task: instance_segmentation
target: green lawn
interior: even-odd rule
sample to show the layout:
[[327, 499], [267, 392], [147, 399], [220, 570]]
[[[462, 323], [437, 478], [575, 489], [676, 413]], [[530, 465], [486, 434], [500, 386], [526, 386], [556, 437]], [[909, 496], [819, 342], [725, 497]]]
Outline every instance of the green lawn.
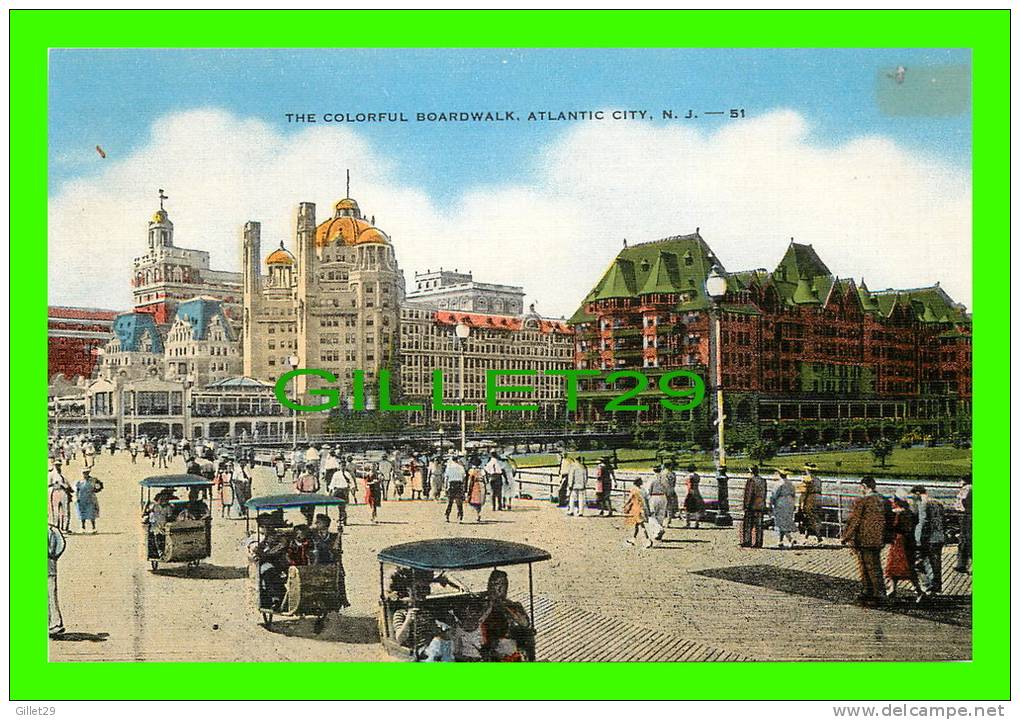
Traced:
[[[806, 462], [816, 463], [822, 475], [857, 475], [871, 473], [879, 476], [933, 478], [963, 475], [971, 471], [971, 449], [958, 449], [950, 447], [916, 447], [905, 449], [897, 447], [886, 460], [885, 467], [879, 466], [869, 451], [840, 451], [778, 456], [764, 465], [763, 470], [769, 471], [786, 466], [798, 474]], [[622, 469], [649, 469], [653, 464], [654, 450], [646, 449], [624, 448], [617, 451]], [[712, 455], [705, 453], [681, 455], [677, 458], [682, 466], [693, 460], [700, 471], [714, 469]], [[516, 463], [521, 467], [532, 467], [555, 464], [558, 457], [550, 453], [519, 458]], [[735, 472], [746, 472], [751, 462], [745, 457], [730, 457], [727, 468]], [[608, 452], [603, 450], [581, 452], [590, 465]]]

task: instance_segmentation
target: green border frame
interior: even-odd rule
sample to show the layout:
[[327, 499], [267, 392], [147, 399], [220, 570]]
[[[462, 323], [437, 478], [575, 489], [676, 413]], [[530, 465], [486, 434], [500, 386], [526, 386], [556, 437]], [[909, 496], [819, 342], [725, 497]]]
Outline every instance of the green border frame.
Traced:
[[[979, 492], [975, 544], [984, 571], [974, 578], [973, 661], [956, 663], [895, 663], [896, 682], [875, 682], [890, 670], [886, 663], [760, 663], [620, 664], [612, 669], [613, 683], [593, 682], [588, 664], [492, 666], [485, 665], [353, 664], [346, 669], [362, 682], [316, 683], [302, 689], [255, 682], [248, 663], [47, 663], [44, 567], [38, 523], [46, 504], [34, 480], [44, 473], [46, 434], [47, 272], [47, 50], [51, 47], [313, 47], [320, 44], [307, 28], [341, 22], [377, 28], [371, 47], [670, 47], [695, 41], [698, 47], [972, 47], [973, 56], [973, 267], [1004, 267], [1010, 253], [1009, 173], [1010, 11], [132, 11], [44, 11], [10, 10], [11, 212], [11, 341], [18, 346], [17, 382], [11, 382], [11, 408], [17, 411], [20, 452], [11, 452], [10, 696], [17, 700], [190, 698], [195, 699], [515, 698], [652, 699], [1005, 699], [1009, 697], [1010, 532], [1008, 511], [992, 514], [991, 495]], [[1008, 494], [1009, 410], [1008, 393], [1001, 387], [1009, 376], [1009, 283], [999, 280], [974, 285], [974, 391], [975, 474], [1007, 478], [998, 491]], [[274, 670], [324, 670], [319, 663], [280, 663]], [[216, 682], [193, 683], [195, 670], [215, 672]], [[995, 507], [1009, 509], [1008, 498], [996, 497]]]

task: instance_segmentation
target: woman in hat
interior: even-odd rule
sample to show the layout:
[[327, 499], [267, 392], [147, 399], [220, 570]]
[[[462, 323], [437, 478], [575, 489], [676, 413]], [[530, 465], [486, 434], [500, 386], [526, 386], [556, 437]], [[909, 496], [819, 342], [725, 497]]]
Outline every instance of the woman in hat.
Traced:
[[440, 502], [445, 486], [445, 482], [444, 478], [445, 470], [445, 463], [438, 453], [430, 460], [429, 471], [429, 475], [431, 479], [431, 498]]
[[642, 489], [642, 478], [637, 478], [633, 482], [629, 495], [624, 505], [623, 510], [626, 524], [633, 527], [633, 537], [627, 538], [626, 542], [631, 545], [635, 545], [639, 530], [644, 533], [645, 539], [644, 547], [648, 548], [652, 547], [652, 540], [648, 533], [646, 525], [649, 515], [647, 504]]
[[215, 482], [221, 505], [221, 517], [228, 517], [232, 515], [236, 499], [233, 484], [234, 470], [233, 465], [226, 457], [220, 460]]
[[371, 510], [371, 519], [373, 523], [377, 521], [377, 510], [382, 501], [383, 493], [383, 484], [384, 480], [377, 461], [371, 467], [366, 478], [366, 502], [369, 506]]
[[96, 522], [99, 512], [99, 507], [97, 495], [103, 488], [102, 482], [93, 478], [90, 469], [86, 468], [82, 470], [82, 480], [76, 484], [77, 507], [83, 533], [86, 528], [86, 521], [90, 521], [92, 528], [92, 534], [96, 533]]
[[233, 501], [232, 512], [234, 517], [247, 517], [248, 513], [247, 502], [252, 496], [252, 477], [249, 465], [247, 461], [238, 462], [239, 473], [232, 473], [230, 478], [231, 492]]
[[705, 503], [700, 491], [700, 477], [696, 471], [696, 466], [692, 463], [687, 466], [688, 475], [686, 481], [686, 488], [687, 492], [684, 500], [685, 520], [686, 527], [690, 528], [693, 519], [695, 529], [700, 529], [700, 520], [705, 507]]
[[676, 519], [680, 517], [679, 495], [676, 488], [677, 477], [675, 471], [677, 467], [676, 463], [672, 460], [667, 460], [663, 463], [664, 467], [664, 476], [666, 483], [666, 496], [667, 500], [666, 519], [666, 524], [669, 525], [672, 519]]
[[903, 488], [898, 488], [892, 501], [892, 526], [893, 540], [889, 549], [884, 570], [886, 579], [888, 596], [895, 596], [898, 580], [909, 580], [916, 592], [916, 602], [921, 603], [927, 596], [921, 587], [915, 568], [916, 555], [915, 530], [917, 520], [910, 505], [908, 492]]
[[515, 468], [506, 454], [500, 454], [499, 460], [504, 472], [504, 478], [503, 497], [507, 511], [512, 510], [512, 500], [519, 496], [520, 488], [516, 476]]
[[784, 548], [784, 540], [788, 539], [791, 548], [795, 545], [797, 494], [796, 489], [789, 477], [790, 471], [785, 468], [778, 470], [780, 483], [773, 491], [770, 500], [771, 511], [773, 515], [774, 527], [779, 536], [779, 549]]
[[821, 523], [818, 516], [821, 509], [821, 482], [815, 475], [818, 467], [813, 463], [807, 463], [805, 467], [806, 475], [802, 481], [801, 490], [800, 511], [802, 518], [802, 533], [807, 537], [814, 535], [817, 539], [818, 544], [822, 544]]
[[484, 505], [486, 497], [485, 483], [479, 459], [473, 458], [471, 461], [471, 467], [467, 470], [466, 493], [468, 504], [476, 510], [476, 522], [480, 522], [482, 509]]
[[424, 468], [420, 456], [416, 456], [412, 455], [409, 462], [411, 500], [422, 499], [424, 488]]
[[283, 483], [287, 468], [287, 463], [282, 453], [278, 453], [274, 458], [273, 462], [275, 473], [279, 483]]

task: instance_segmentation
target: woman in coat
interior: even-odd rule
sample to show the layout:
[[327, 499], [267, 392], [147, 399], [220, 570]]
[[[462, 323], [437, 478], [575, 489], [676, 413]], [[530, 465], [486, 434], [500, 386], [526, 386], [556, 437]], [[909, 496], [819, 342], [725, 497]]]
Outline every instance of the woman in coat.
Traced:
[[235, 503], [235, 495], [233, 483], [234, 470], [233, 465], [230, 461], [225, 459], [220, 461], [218, 470], [215, 481], [221, 505], [221, 517], [239, 517], [231, 514]]
[[648, 533], [646, 524], [650, 515], [642, 489], [642, 478], [637, 478], [633, 482], [629, 495], [624, 505], [623, 510], [626, 524], [633, 527], [633, 536], [626, 539], [627, 544], [635, 545], [639, 530], [645, 535], [645, 548], [651, 548], [653, 543]]
[[815, 476], [817, 469], [813, 463], [805, 464], [806, 475], [802, 482], [801, 491], [800, 510], [802, 518], [802, 531], [805, 537], [815, 536], [818, 544], [822, 544], [821, 523], [820, 519], [821, 507], [821, 496], [822, 488], [820, 479]]
[[704, 501], [700, 491], [700, 476], [696, 473], [696, 468], [694, 464], [690, 464], [687, 469], [689, 474], [686, 480], [686, 494], [684, 502], [685, 518], [685, 524], [688, 529], [691, 525], [693, 520], [695, 529], [700, 528], [700, 520], [705, 507]]
[[503, 499], [505, 500], [506, 510], [512, 510], [512, 500], [519, 495], [519, 486], [516, 478], [516, 474], [513, 466], [509, 459], [506, 455], [500, 455], [500, 464], [504, 471]]
[[895, 595], [898, 580], [909, 580], [914, 589], [919, 604], [927, 597], [921, 586], [915, 568], [916, 557], [915, 530], [917, 520], [910, 506], [906, 490], [900, 487], [892, 501], [892, 526], [893, 540], [888, 552], [885, 568], [888, 597]]
[[780, 483], [774, 490], [770, 499], [770, 504], [775, 529], [779, 536], [779, 545], [780, 549], [784, 548], [784, 540], [788, 538], [791, 549], [795, 544], [797, 496], [796, 488], [788, 477], [789, 471], [783, 469], [778, 472]]
[[77, 498], [77, 507], [83, 533], [86, 528], [86, 520], [91, 523], [93, 535], [97, 532], [96, 527], [96, 520], [99, 514], [99, 507], [97, 495], [103, 488], [102, 482], [92, 478], [90, 469], [83, 469], [83, 480], [78, 482], [75, 489]]

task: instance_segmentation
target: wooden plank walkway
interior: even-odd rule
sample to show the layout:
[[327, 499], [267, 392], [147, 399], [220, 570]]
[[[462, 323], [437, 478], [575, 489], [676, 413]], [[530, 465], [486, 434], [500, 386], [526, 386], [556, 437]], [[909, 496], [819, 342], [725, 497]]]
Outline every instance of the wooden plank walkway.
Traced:
[[[696, 641], [627, 623], [586, 610], [553, 602], [550, 598], [535, 595], [535, 623], [538, 634], [537, 660], [549, 662], [723, 662], [746, 661], [750, 659], [736, 653], [712, 647]], [[527, 598], [518, 596], [518, 600], [527, 607]]]
[[[855, 581], [859, 580], [856, 561], [852, 552], [846, 550], [831, 552], [817, 549], [807, 542], [800, 552], [793, 550], [775, 554], [770, 557], [770, 563], [779, 567], [795, 568], [804, 572], [830, 576]], [[957, 556], [957, 545], [943, 547], [943, 596], [971, 597], [972, 574], [954, 572], [954, 568]], [[909, 583], [905, 581], [900, 581], [901, 592], [908, 592]], [[883, 566], [888, 553], [888, 546], [882, 552]]]

